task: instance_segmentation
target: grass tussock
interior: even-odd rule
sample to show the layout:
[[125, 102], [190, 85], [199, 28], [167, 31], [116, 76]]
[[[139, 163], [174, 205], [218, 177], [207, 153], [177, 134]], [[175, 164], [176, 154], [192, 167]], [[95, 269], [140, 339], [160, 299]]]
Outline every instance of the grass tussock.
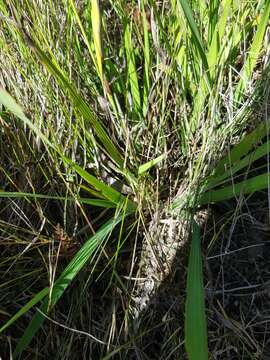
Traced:
[[[253, 300], [240, 300], [242, 318], [236, 317], [227, 288], [232, 282], [236, 288], [252, 289], [246, 274], [236, 281], [233, 272], [238, 260], [233, 255], [248, 243], [245, 239], [236, 240], [235, 230], [241, 217], [251, 209], [252, 227], [259, 225], [263, 232], [268, 221], [253, 213], [256, 202], [269, 186], [268, 60], [270, 2], [262, 0], [258, 2], [177, 0], [158, 2], [150, 0], [136, 1], [62, 1], [0, 0], [0, 141], [1, 151], [0, 174], [0, 319], [1, 355], [25, 358], [72, 359], [76, 353], [83, 359], [176, 359], [186, 352], [190, 359], [263, 358], [268, 343], [255, 331], [267, 333], [265, 317], [250, 327]], [[257, 268], [260, 289], [268, 278]], [[242, 223], [240, 233], [244, 233], [249, 225]]]

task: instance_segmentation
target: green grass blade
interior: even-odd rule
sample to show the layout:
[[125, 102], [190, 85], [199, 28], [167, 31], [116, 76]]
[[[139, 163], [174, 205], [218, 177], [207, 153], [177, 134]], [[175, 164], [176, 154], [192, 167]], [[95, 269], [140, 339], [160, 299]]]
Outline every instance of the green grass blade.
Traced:
[[[15, 101], [4, 89], [0, 88], [0, 102], [12, 113], [17, 116], [39, 136], [44, 142], [46, 144], [56, 150], [65, 163], [70, 166], [85, 180], [97, 190], [104, 197], [114, 203], [118, 205], [126, 201], [124, 196], [120, 193], [104, 183], [100, 181], [77, 164], [73, 163], [70, 159], [66, 157], [41, 133], [38, 127], [34, 126], [28, 118], [24, 114], [23, 110]], [[129, 208], [133, 208], [135, 211], [136, 205], [129, 200]]]
[[75, 5], [73, 0], [69, 0], [69, 3], [71, 7], [74, 14], [76, 20], [78, 24], [82, 34], [83, 39], [86, 45], [92, 59], [95, 65], [96, 69], [98, 69], [98, 65], [97, 65], [95, 57], [92, 49], [87, 35], [81, 21]]
[[127, 62], [127, 68], [128, 72], [127, 75], [132, 97], [132, 111], [137, 117], [140, 115], [141, 111], [141, 102], [139, 84], [136, 65], [135, 54], [135, 50], [133, 46], [132, 39], [132, 32], [128, 23], [125, 24], [124, 35], [124, 39], [125, 51]]
[[217, 29], [219, 36], [219, 41], [221, 42], [225, 33], [225, 29], [227, 20], [231, 6], [232, 0], [224, 0], [222, 4], [222, 13], [219, 20], [217, 25]]
[[18, 117], [20, 118], [24, 118], [25, 116], [22, 107], [18, 104], [16, 102], [1, 86], [0, 88], [0, 103], [5, 106], [8, 110]]
[[[193, 71], [198, 82], [198, 85], [193, 88], [197, 90], [196, 91], [194, 101], [192, 114], [189, 123], [187, 127], [187, 138], [192, 138], [194, 134], [198, 128], [201, 115], [204, 105], [206, 97], [208, 93], [211, 88], [209, 85], [211, 84], [211, 68], [208, 62], [208, 54], [205, 46], [199, 33], [199, 30], [193, 16], [192, 10], [187, 0], [179, 0], [181, 4], [184, 13], [188, 24], [192, 34], [191, 43], [193, 42], [195, 46], [195, 51], [191, 51], [192, 61], [191, 59], [192, 68], [196, 69], [196, 71]], [[203, 67], [205, 71], [205, 76], [203, 76], [201, 71], [200, 60], [201, 60]], [[209, 57], [214, 55], [213, 53], [214, 49], [214, 44]], [[199, 55], [200, 59], [196, 55], [196, 51]]]
[[79, 198], [77, 200], [79, 203], [86, 204], [99, 207], [108, 208], [115, 208], [116, 206], [116, 204], [110, 201], [105, 200], [101, 199]]
[[270, 1], [265, 1], [265, 7], [261, 16], [261, 18], [255, 35], [249, 51], [249, 54], [241, 72], [240, 76], [241, 78], [237, 87], [235, 94], [235, 100], [240, 101], [243, 93], [247, 87], [248, 83], [250, 80], [255, 66], [259, 57], [263, 41], [266, 28], [269, 22], [270, 8]]
[[3, 89], [0, 85], [0, 104], [4, 105], [6, 109], [16, 116], [26, 124], [30, 129], [34, 131], [37, 136], [43, 141], [45, 145], [52, 146], [52, 144], [47, 138], [47, 137], [42, 134], [38, 127], [34, 126], [30, 120], [26, 117], [22, 108], [10, 95], [11, 94], [7, 93], [5, 89]]
[[74, 163], [69, 159], [65, 157], [64, 156], [64, 160], [66, 164], [71, 166], [87, 183], [95, 188], [104, 197], [116, 204], [118, 204], [121, 199], [121, 194], [117, 191], [115, 190], [111, 187], [100, 181], [80, 166]]
[[93, 36], [96, 59], [98, 70], [99, 76], [103, 85], [104, 78], [103, 73], [103, 56], [102, 52], [101, 31], [101, 15], [100, 11], [99, 2], [98, 0], [92, 0], [91, 3], [91, 16], [92, 24]]
[[19, 192], [12, 192], [0, 191], [0, 198], [23, 198], [44, 199], [51, 200], [66, 201], [70, 201], [74, 202], [77, 201], [82, 204], [86, 204], [99, 207], [110, 208], [115, 208], [116, 204], [110, 201], [101, 199], [82, 198], [78, 197], [68, 197], [53, 195], [47, 195], [31, 193]]
[[49, 288], [44, 288], [44, 289], [39, 292], [39, 293], [35, 295], [33, 299], [32, 299], [25, 305], [9, 320], [0, 328], [0, 333], [1, 333], [14, 323], [14, 322], [28, 311], [46, 296], [49, 292]]
[[153, 159], [146, 163], [140, 166], [139, 167], [138, 171], [138, 175], [141, 175], [146, 172], [151, 168], [159, 163], [165, 158], [165, 154], [163, 154], [157, 157], [158, 158]]
[[151, 74], [150, 65], [150, 44], [149, 37], [148, 24], [144, 7], [144, 0], [142, 4], [143, 6], [142, 17], [143, 23], [144, 41], [144, 45], [143, 49], [144, 53], [144, 71], [143, 92], [143, 116], [145, 116], [147, 111], [148, 103], [148, 99], [150, 87], [150, 72]]
[[[51, 298], [47, 297], [42, 304], [41, 309], [43, 313], [47, 314], [51, 308], [55, 306], [55, 305], [62, 296], [67, 288], [82, 268], [91, 258], [94, 253], [104, 242], [119, 222], [123, 220], [123, 216], [127, 215], [129, 214], [122, 214], [106, 222], [85, 244], [78, 252], [71, 261], [59, 277], [55, 283], [51, 294]], [[24, 351], [44, 322], [45, 318], [40, 312], [36, 312], [36, 313], [25, 331], [16, 348], [13, 355], [15, 359], [18, 355]]]
[[[219, 8], [220, 4], [220, 1], [215, 0], [211, 0], [209, 3], [208, 10], [209, 8], [209, 12], [208, 19], [209, 17], [208, 34], [208, 43], [212, 43], [211, 42], [217, 31], [218, 13]], [[203, 11], [202, 14], [201, 18], [205, 17], [205, 13]], [[203, 3], [205, 2], [203, 1], [199, 1]]]
[[218, 202], [233, 198], [241, 195], [250, 194], [254, 193], [254, 192], [268, 188], [270, 184], [270, 174], [266, 173], [249, 179], [236, 184], [225, 187], [221, 189], [208, 191], [202, 194], [199, 199], [199, 205], [205, 205], [205, 204]]
[[[119, 205], [124, 203], [127, 199], [126, 197], [121, 194], [121, 193], [114, 189], [110, 186], [100, 181], [95, 177], [89, 173], [84, 169], [78, 165], [74, 163], [69, 159], [65, 157], [64, 160], [66, 164], [71, 165], [74, 170], [86, 181], [101, 193], [101, 195], [115, 204]], [[135, 204], [129, 200], [128, 201], [130, 207], [135, 209]]]
[[219, 52], [220, 48], [220, 44], [222, 41], [224, 34], [226, 23], [231, 7], [231, 1], [233, 0], [225, 0], [222, 4], [222, 13], [215, 27], [215, 31], [213, 32], [213, 36], [211, 37], [211, 41], [209, 49], [207, 54], [207, 58], [209, 66], [210, 73], [212, 77], [214, 76], [214, 72], [215, 68], [220, 60]]
[[103, 147], [114, 162], [122, 169], [124, 165], [124, 161], [122, 156], [117, 147], [112, 141], [110, 137], [106, 131], [103, 126], [97, 118], [95, 114], [73, 85], [68, 79], [68, 78], [60, 68], [55, 59], [51, 60], [33, 40], [28, 40], [29, 45], [43, 65], [44, 65], [51, 75], [55, 77], [58, 82], [63, 90], [63, 91], [68, 92], [70, 99], [74, 106], [81, 115], [85, 120], [90, 122], [95, 131], [97, 136], [101, 143], [101, 147]]
[[210, 83], [211, 83], [209, 73], [209, 68], [205, 50], [203, 42], [199, 33], [199, 31], [197, 25], [193, 16], [192, 10], [187, 0], [179, 0], [185, 15], [186, 19], [191, 30], [193, 36], [193, 40], [199, 53], [206, 72], [207, 78], [209, 82]]
[[270, 147], [270, 141], [268, 141], [259, 147], [253, 152], [237, 162], [236, 164], [231, 164], [231, 167], [222, 175], [221, 176], [212, 178], [209, 182], [207, 186], [207, 190], [208, 190], [216, 186], [222, 182], [226, 181], [237, 172], [250, 165], [257, 160], [269, 153]]
[[189, 359], [192, 360], [208, 360], [207, 328], [205, 310], [205, 305], [203, 281], [202, 260], [200, 238], [200, 230], [198, 225], [194, 220], [193, 223], [192, 241], [188, 267], [187, 284], [186, 314], [185, 323], [185, 344]]
[[219, 176], [223, 174], [230, 165], [235, 163], [244, 156], [248, 154], [248, 153], [261, 139], [267, 135], [268, 128], [267, 123], [263, 122], [249, 134], [244, 137], [229, 153], [229, 154], [222, 159], [217, 166], [214, 173], [213, 177]]

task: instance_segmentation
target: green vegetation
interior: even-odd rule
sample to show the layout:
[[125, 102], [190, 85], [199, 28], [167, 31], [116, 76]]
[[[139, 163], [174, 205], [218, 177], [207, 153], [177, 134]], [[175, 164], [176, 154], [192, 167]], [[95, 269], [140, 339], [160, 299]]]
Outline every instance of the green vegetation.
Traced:
[[[1, 68], [0, 91], [1, 152], [0, 175], [1, 218], [0, 297], [0, 332], [7, 354], [10, 350], [15, 358], [46, 358], [54, 352], [56, 359], [70, 359], [81, 350], [81, 358], [105, 359], [114, 358], [181, 358], [184, 344], [190, 360], [208, 359], [207, 336], [201, 249], [198, 213], [202, 208], [221, 201], [252, 194], [269, 186], [268, 158], [269, 154], [268, 121], [264, 103], [258, 104], [267, 90], [261, 74], [267, 74], [267, 57], [269, 50], [266, 33], [269, 23], [270, 1], [199, 1], [176, 0], [158, 2], [150, 0], [132, 1], [103, 1], [101, 10], [98, 1], [76, 2], [72, 0], [60, 1], [0, 0], [0, 62]], [[186, 298], [185, 329], [183, 320], [167, 337], [156, 355], [138, 347], [141, 340], [154, 329], [149, 320], [140, 322], [139, 329], [135, 330], [133, 311], [143, 245], [149, 236], [154, 243], [161, 240], [153, 236], [150, 224], [161, 225], [161, 213], [167, 215], [167, 220], [176, 219], [186, 227], [184, 240], [192, 233], [191, 249], [187, 272]], [[152, 252], [157, 262], [167, 262], [159, 254]], [[186, 258], [176, 257], [173, 262], [186, 264]], [[165, 324], [156, 323], [155, 327], [168, 326], [170, 320], [164, 320]]]

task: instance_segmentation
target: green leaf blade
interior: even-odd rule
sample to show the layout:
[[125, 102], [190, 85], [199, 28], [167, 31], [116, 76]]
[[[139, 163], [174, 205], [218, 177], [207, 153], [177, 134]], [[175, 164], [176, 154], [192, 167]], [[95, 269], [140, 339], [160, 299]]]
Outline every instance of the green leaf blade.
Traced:
[[[59, 277], [53, 287], [50, 299], [47, 297], [44, 301], [41, 307], [41, 311], [44, 313], [48, 313], [51, 308], [55, 306], [58, 301], [62, 296], [67, 288], [82, 268], [91, 258], [96, 250], [101, 246], [119, 222], [129, 214], [121, 214], [116, 217], [111, 219], [100, 228], [84, 245], [77, 253]], [[41, 313], [37, 311], [24, 333], [16, 347], [13, 355], [14, 359], [25, 350], [33, 338], [44, 322], [45, 318]]]
[[264, 190], [270, 186], [270, 173], [265, 173], [241, 182], [239, 183], [228, 186], [221, 189], [208, 191], [202, 194], [199, 199], [199, 205], [205, 205], [205, 204], [218, 202], [226, 200], [243, 195], [251, 194], [257, 191]]
[[193, 220], [192, 241], [188, 266], [187, 289], [186, 309], [185, 328], [185, 344], [188, 354], [190, 360], [208, 360], [207, 328], [205, 312], [205, 305], [203, 281], [202, 261], [200, 245], [200, 230], [198, 224]]
[[270, 1], [265, 1], [265, 7], [261, 15], [260, 23], [259, 24], [255, 35], [252, 42], [249, 52], [249, 54], [241, 72], [241, 79], [238, 84], [235, 94], [235, 100], [239, 102], [241, 99], [244, 92], [245, 91], [252, 76], [253, 71], [259, 57], [261, 49], [266, 28], [269, 21], [270, 11]]
[[0, 328], [0, 333], [1, 333], [7, 329], [10, 326], [19, 318], [27, 312], [35, 305], [45, 297], [49, 292], [49, 288], [45, 288], [35, 295], [33, 299], [32, 299], [25, 305], [9, 320]]
[[249, 134], [242, 139], [238, 145], [237, 145], [220, 161], [215, 170], [213, 177], [221, 175], [225, 173], [230, 164], [233, 164], [240, 160], [243, 156], [247, 155], [250, 150], [264, 137], [268, 134], [268, 125], [264, 122], [263, 122]]
[[138, 173], [138, 175], [142, 175], [154, 166], [161, 162], [165, 157], [165, 154], [163, 154], [157, 157], [158, 158], [153, 159], [148, 162], [144, 164], [139, 166]]
[[200, 55], [204, 68], [206, 72], [207, 80], [208, 78], [209, 83], [211, 83], [210, 79], [209, 68], [206, 53], [203, 42], [199, 33], [199, 31], [197, 25], [193, 16], [192, 10], [187, 0], [179, 0], [184, 13], [188, 24], [192, 33], [192, 38]]

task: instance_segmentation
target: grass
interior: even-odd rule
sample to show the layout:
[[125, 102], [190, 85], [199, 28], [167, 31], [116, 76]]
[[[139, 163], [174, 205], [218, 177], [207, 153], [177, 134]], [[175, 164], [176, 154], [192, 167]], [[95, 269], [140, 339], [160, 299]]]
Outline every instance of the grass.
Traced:
[[[174, 0], [170, 2], [140, 1], [103, 1], [101, 10], [99, 1], [89, 1], [83, 5], [72, 0], [56, 2], [10, 1], [0, 1], [1, 43], [0, 63], [2, 70], [0, 93], [1, 149], [0, 180], [1, 213], [0, 272], [3, 282], [0, 286], [2, 320], [0, 330], [6, 354], [11, 351], [14, 358], [47, 358], [53, 352], [58, 359], [71, 359], [79, 350], [82, 358], [180, 358], [185, 344], [189, 359], [214, 358], [215, 351], [207, 341], [201, 246], [197, 219], [201, 209], [214, 203], [235, 198], [242, 202], [244, 197], [269, 188], [268, 153], [268, 126], [267, 107], [263, 103], [261, 113], [251, 116], [267, 88], [262, 80], [268, 73], [268, 30], [270, 6], [268, 1], [240, 2], [231, 0], [203, 2], [199, 1]], [[178, 323], [170, 317], [172, 307], [159, 319], [150, 305], [170, 280], [177, 281], [173, 277], [173, 264], [178, 264], [185, 273], [186, 254], [178, 255], [188, 244], [189, 232], [192, 236], [190, 258], [187, 268], [186, 311], [178, 297]], [[184, 296], [185, 280], [174, 284]], [[151, 290], [147, 289], [147, 281], [154, 284]], [[153, 352], [154, 343], [158, 343], [157, 352]], [[144, 296], [150, 303], [143, 306]]]

